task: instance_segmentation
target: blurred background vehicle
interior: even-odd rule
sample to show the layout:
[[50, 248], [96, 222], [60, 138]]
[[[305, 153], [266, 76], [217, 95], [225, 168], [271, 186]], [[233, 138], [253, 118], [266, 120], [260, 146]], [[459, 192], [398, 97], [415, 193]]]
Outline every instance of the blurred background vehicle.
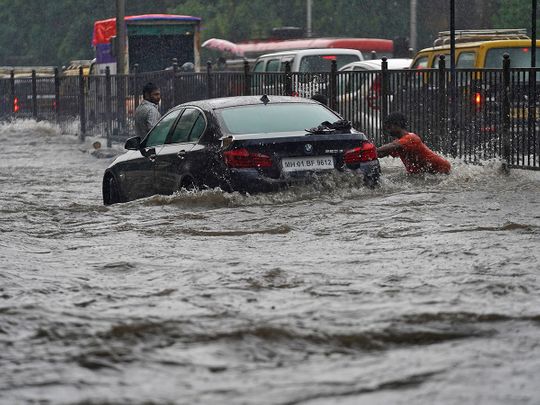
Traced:
[[327, 95], [327, 89], [329, 81], [328, 76], [331, 70], [332, 61], [336, 62], [338, 68], [352, 62], [364, 60], [362, 52], [352, 49], [322, 48], [320, 49], [308, 49], [279, 52], [262, 55], [256, 59], [252, 72], [255, 73], [252, 83], [252, 94], [281, 94], [284, 88], [283, 74], [286, 70], [286, 64], [289, 63], [292, 79], [292, 95], [309, 98], [314, 94], [322, 94]]
[[[352, 122], [355, 127], [365, 132], [369, 135], [373, 135], [380, 130], [382, 100], [381, 96], [382, 90], [382, 76], [380, 72], [382, 68], [382, 59], [353, 62], [341, 67], [338, 72], [338, 82], [337, 109], [340, 114], [348, 117]], [[391, 58], [387, 60], [389, 70], [395, 70], [408, 69], [411, 63], [412, 59], [406, 58]]]

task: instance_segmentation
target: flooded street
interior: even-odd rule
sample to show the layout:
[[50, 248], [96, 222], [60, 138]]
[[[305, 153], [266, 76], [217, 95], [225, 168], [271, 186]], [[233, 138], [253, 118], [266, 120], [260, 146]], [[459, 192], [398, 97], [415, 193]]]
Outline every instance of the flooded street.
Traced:
[[264, 195], [227, 194], [213, 190], [150, 198], [107, 207], [102, 205], [101, 178], [111, 158], [97, 158], [89, 153], [91, 140], [84, 143], [48, 124], [27, 121], [0, 125], [0, 137], [3, 147], [0, 167], [0, 404], [406, 404], [540, 404], [540, 173], [515, 170], [505, 177], [495, 162], [473, 167], [454, 160], [451, 176], [407, 177], [400, 161], [387, 158], [381, 160], [384, 178], [381, 188], [372, 191], [353, 178], [325, 178], [313, 186]]

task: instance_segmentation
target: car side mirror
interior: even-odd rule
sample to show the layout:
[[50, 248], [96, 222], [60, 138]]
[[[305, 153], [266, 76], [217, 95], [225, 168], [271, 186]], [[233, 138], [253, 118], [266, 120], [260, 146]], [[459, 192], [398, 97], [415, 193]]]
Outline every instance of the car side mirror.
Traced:
[[136, 136], [137, 137], [132, 137], [126, 140], [124, 147], [125, 149], [130, 150], [140, 150], [141, 146], [141, 141], [140, 137]]

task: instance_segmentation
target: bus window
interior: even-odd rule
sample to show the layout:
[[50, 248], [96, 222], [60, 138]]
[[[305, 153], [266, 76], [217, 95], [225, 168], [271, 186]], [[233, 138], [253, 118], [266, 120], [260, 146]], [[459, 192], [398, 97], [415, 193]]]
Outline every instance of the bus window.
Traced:
[[456, 65], [457, 68], [474, 68], [475, 66], [475, 62], [476, 56], [475, 52], [469, 51], [465, 52], [465, 51], [460, 53], [457, 60]]

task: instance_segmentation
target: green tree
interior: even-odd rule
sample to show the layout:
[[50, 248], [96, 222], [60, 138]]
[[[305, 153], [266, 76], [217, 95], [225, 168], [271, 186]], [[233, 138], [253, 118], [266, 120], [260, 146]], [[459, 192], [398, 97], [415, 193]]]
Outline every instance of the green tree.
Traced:
[[[500, 4], [498, 9], [493, 18], [494, 27], [499, 28], [526, 28], [530, 30], [531, 24], [532, 0], [500, 0]], [[538, 27], [540, 27], [538, 17], [536, 23]]]

